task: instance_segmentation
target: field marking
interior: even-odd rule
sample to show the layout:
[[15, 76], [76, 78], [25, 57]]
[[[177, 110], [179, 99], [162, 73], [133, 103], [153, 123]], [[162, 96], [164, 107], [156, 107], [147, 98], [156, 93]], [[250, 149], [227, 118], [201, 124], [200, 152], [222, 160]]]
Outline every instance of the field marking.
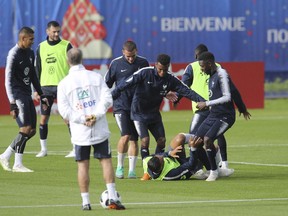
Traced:
[[[247, 202], [254, 202], [273, 201], [288, 201], [288, 198], [263, 198], [259, 199], [244, 199], [224, 200], [203, 200], [189, 201], [161, 202], [146, 202], [126, 203], [122, 203], [125, 204], [126, 206], [129, 205], [160, 205], [183, 204], [196, 204], [214, 203], [228, 203]], [[78, 204], [64, 204], [62, 205], [43, 205], [23, 206], [0, 206], [0, 209], [21, 208], [42, 208], [61, 207], [75, 207], [80, 205]], [[100, 204], [90, 204], [93, 206], [100, 206]]]
[[[242, 162], [232, 161], [228, 163], [234, 164], [249, 165], [260, 166], [277, 167], [288, 167], [288, 164], [267, 164], [263, 163], [247, 162]], [[63, 157], [68, 153], [70, 152], [66, 151], [49, 151], [49, 155], [54, 155], [63, 156]], [[29, 151], [24, 153], [27, 154], [35, 154], [35, 155], [39, 152], [35, 152]], [[113, 158], [117, 158], [117, 156], [112, 156]], [[138, 160], [141, 160], [140, 156], [139, 158], [138, 156]]]
[[232, 161], [228, 163], [236, 164], [249, 165], [262, 166], [277, 167], [288, 167], [288, 164], [264, 164], [260, 163], [246, 162], [235, 162]]

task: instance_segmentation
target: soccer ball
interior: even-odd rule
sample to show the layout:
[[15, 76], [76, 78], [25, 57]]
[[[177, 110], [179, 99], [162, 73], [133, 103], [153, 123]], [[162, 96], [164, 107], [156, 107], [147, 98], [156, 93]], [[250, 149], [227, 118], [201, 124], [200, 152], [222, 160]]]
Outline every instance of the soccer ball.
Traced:
[[[108, 190], [104, 190], [106, 191], [103, 191], [100, 197], [100, 203], [103, 208], [106, 209], [108, 208], [109, 203]], [[117, 200], [121, 201], [121, 198], [120, 194], [116, 191], [117, 196]]]

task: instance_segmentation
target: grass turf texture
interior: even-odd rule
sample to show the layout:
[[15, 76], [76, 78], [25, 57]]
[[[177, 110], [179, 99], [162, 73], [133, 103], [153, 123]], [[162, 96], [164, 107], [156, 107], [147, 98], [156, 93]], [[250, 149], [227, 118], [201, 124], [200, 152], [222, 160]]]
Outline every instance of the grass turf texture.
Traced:
[[[63, 158], [71, 149], [68, 131], [61, 118], [57, 115], [51, 116], [48, 139], [48, 157], [42, 158], [35, 158], [36, 154], [40, 149], [38, 132], [27, 144], [23, 161], [25, 166], [36, 171], [32, 173], [17, 173], [5, 172], [0, 166], [0, 215], [19, 215], [23, 216], [40, 215], [133, 215], [141, 216], [145, 215], [180, 215], [191, 214], [199, 216], [204, 215], [251, 215], [255, 216], [272, 215], [286, 215], [288, 208], [288, 192], [287, 188], [288, 170], [287, 156], [288, 152], [287, 133], [287, 125], [288, 117], [287, 100], [265, 100], [265, 109], [259, 110], [249, 110], [252, 115], [251, 121], [245, 121], [243, 117], [237, 117], [236, 123], [226, 134], [228, 145], [228, 158], [230, 167], [235, 169], [235, 173], [230, 178], [222, 178], [214, 182], [208, 182], [196, 180], [169, 182], [148, 181], [144, 182], [139, 179], [116, 179], [116, 186], [127, 209], [123, 211], [104, 210], [99, 203], [99, 196], [105, 189], [99, 162], [91, 159], [90, 175], [91, 181], [90, 190], [92, 206], [92, 212], [81, 211], [81, 199], [77, 182], [77, 165], [72, 158]], [[162, 113], [167, 137], [167, 145], [178, 132], [187, 132], [192, 115], [191, 111], [174, 111]], [[15, 123], [10, 116], [0, 116], [0, 152], [2, 153], [15, 136], [18, 129]], [[119, 132], [112, 114], [107, 113], [111, 134], [111, 139], [114, 167], [116, 167], [116, 146], [119, 136]], [[141, 161], [138, 160], [136, 173], [139, 178], [142, 174]], [[150, 151], [153, 152], [155, 148], [155, 141], [151, 137]], [[128, 159], [125, 158], [125, 178], [128, 173]], [[13, 165], [14, 157], [10, 161], [10, 165]]]

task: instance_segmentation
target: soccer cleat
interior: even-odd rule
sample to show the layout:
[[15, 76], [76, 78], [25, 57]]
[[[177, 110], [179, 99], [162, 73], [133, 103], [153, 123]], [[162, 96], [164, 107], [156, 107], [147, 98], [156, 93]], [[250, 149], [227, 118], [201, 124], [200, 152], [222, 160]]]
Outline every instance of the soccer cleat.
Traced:
[[0, 163], [2, 167], [5, 171], [12, 171], [9, 165], [9, 160], [8, 160], [5, 158], [0, 157]]
[[218, 177], [218, 171], [216, 170], [214, 171], [210, 171], [210, 173], [207, 179], [205, 180], [208, 181], [216, 181], [216, 180]]
[[115, 175], [117, 178], [122, 179], [124, 178], [124, 168], [122, 167], [117, 167]]
[[144, 173], [141, 179], [142, 181], [151, 180], [151, 178], [149, 174], [148, 173]]
[[208, 173], [203, 171], [203, 169], [201, 169], [199, 170], [191, 176], [194, 177], [194, 178], [199, 180], [203, 180], [207, 179], [208, 175], [209, 177]]
[[65, 157], [66, 158], [70, 158], [75, 157], [75, 151], [73, 150], [69, 152]]
[[13, 166], [13, 167], [12, 171], [15, 172], [35, 172], [32, 170], [27, 168], [22, 165], [18, 165], [20, 166]]
[[234, 173], [234, 169], [230, 169], [226, 168], [228, 169], [222, 168], [220, 168], [218, 169], [219, 177], [227, 177], [233, 174]]
[[125, 208], [125, 206], [121, 204], [121, 202], [119, 200], [115, 201], [112, 199], [110, 199], [109, 202], [108, 208], [111, 209], [120, 210], [124, 210]]
[[128, 179], [136, 179], [136, 175], [135, 171], [129, 171], [128, 175]]
[[86, 204], [82, 206], [82, 210], [86, 211], [87, 210], [92, 210], [91, 205], [90, 204]]
[[47, 156], [47, 150], [42, 150], [35, 156], [39, 158]]

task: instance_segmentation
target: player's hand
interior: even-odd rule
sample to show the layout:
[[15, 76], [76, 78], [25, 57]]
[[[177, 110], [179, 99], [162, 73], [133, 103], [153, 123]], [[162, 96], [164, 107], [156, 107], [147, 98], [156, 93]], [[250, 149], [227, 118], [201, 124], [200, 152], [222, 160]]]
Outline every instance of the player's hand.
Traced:
[[206, 107], [206, 102], [198, 102], [196, 108], [199, 108], [197, 109], [202, 110], [206, 108], [207, 106]]
[[33, 100], [37, 102], [41, 101], [40, 100], [40, 97], [38, 93], [36, 92], [34, 92], [34, 95]]
[[179, 156], [180, 155], [176, 154], [182, 152], [183, 147], [181, 146], [182, 145], [178, 146], [174, 149], [169, 152], [169, 156], [176, 158], [179, 158]]
[[189, 140], [189, 146], [194, 148], [198, 148], [199, 146], [203, 144], [203, 139], [201, 137], [193, 136], [193, 137], [191, 136]]
[[88, 126], [89, 127], [93, 126], [96, 122], [96, 116], [94, 115], [86, 115], [85, 117], [85, 121], [84, 125]]
[[14, 120], [15, 119], [17, 118], [19, 114], [19, 110], [17, 104], [15, 103], [11, 103], [10, 106], [10, 115], [12, 115]]
[[[247, 111], [243, 112], [243, 115], [245, 120], [249, 120], [251, 118], [251, 114]], [[240, 117], [242, 113], [239, 113], [239, 115]]]
[[46, 95], [42, 95], [40, 96], [41, 104], [42, 108], [44, 111], [48, 109], [49, 105], [50, 107], [49, 101]]
[[174, 103], [175, 102], [177, 102], [178, 98], [177, 94], [175, 93], [177, 92], [169, 91], [166, 95], [165, 97], [170, 101]]

